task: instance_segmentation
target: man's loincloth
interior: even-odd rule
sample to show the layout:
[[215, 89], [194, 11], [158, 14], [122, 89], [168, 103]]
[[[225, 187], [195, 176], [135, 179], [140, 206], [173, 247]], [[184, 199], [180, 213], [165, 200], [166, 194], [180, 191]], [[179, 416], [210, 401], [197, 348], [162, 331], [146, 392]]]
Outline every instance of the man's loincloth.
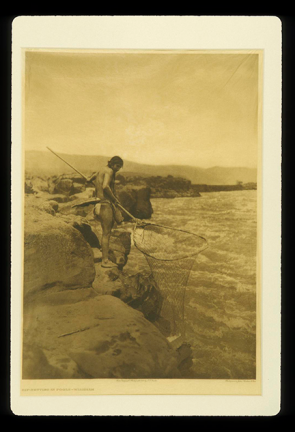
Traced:
[[111, 206], [112, 211], [114, 220], [117, 224], [121, 224], [122, 223], [124, 219], [122, 214], [119, 208], [117, 208], [115, 204], [105, 199], [102, 199], [96, 204], [93, 210], [94, 215], [99, 218], [100, 218], [100, 216], [101, 206], [106, 205]]

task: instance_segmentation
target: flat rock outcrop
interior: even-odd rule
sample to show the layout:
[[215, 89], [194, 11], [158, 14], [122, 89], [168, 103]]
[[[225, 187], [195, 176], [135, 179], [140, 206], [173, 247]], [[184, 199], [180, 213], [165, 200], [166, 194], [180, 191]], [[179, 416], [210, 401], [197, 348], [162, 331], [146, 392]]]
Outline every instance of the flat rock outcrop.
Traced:
[[[25, 213], [24, 236], [24, 295], [33, 292], [44, 289], [57, 283], [64, 286], [71, 287], [81, 287], [90, 286], [95, 277], [95, 272], [92, 249], [81, 233], [71, 225], [54, 216], [54, 210], [49, 203], [43, 203], [36, 199], [38, 206], [30, 205], [27, 200]], [[43, 210], [46, 205], [52, 209], [51, 214]]]
[[145, 319], [142, 313], [131, 308], [116, 297], [106, 295], [100, 296], [90, 289], [69, 291], [48, 291], [36, 296], [26, 303], [25, 310], [24, 332], [23, 379], [86, 378], [172, 378], [182, 377], [178, 367], [183, 359], [170, 345], [166, 339], [155, 326]]

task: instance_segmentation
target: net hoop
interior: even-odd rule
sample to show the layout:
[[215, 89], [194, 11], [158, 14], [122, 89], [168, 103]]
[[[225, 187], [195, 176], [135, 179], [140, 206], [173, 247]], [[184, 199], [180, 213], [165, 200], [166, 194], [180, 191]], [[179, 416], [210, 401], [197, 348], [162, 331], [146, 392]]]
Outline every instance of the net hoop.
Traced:
[[163, 228], [172, 231], [176, 231], [184, 233], [202, 240], [204, 243], [203, 247], [200, 247], [196, 252], [192, 252], [191, 254], [179, 257], [167, 259], [165, 258], [159, 258], [152, 255], [143, 250], [137, 243], [134, 235], [133, 239], [134, 243], [134, 244], [137, 249], [146, 256], [152, 259], [159, 261], [169, 262], [173, 261], [177, 261], [186, 259], [191, 258], [197, 255], [203, 251], [208, 248], [208, 241], [203, 237], [191, 232], [184, 230], [176, 228], [168, 227], [163, 225], [157, 224], [148, 223], [144, 223], [144, 224], [135, 225], [134, 228], [134, 232], [135, 234], [137, 228], [142, 228], [143, 230], [148, 226], [153, 226]]

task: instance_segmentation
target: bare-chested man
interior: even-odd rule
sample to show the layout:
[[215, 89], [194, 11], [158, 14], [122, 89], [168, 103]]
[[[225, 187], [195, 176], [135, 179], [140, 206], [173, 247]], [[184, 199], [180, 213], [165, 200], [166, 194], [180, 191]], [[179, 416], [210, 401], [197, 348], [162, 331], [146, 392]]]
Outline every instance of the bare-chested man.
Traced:
[[108, 165], [99, 172], [91, 176], [88, 181], [94, 183], [96, 197], [102, 200], [94, 207], [94, 213], [97, 219], [100, 220], [102, 228], [102, 267], [109, 268], [117, 267], [116, 265], [108, 259], [110, 234], [115, 220], [119, 223], [122, 222], [122, 215], [115, 205], [120, 202], [115, 194], [115, 175], [123, 167], [123, 160], [118, 156], [114, 156], [108, 163]]

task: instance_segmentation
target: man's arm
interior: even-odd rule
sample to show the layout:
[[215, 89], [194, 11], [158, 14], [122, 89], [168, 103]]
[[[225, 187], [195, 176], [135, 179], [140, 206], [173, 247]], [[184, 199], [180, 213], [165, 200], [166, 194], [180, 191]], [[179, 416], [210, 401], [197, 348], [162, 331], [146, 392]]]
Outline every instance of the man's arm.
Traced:
[[113, 202], [118, 203], [119, 203], [119, 201], [117, 197], [115, 195], [111, 189], [110, 184], [111, 186], [111, 176], [107, 171], [104, 175], [104, 178], [102, 187], [104, 191]]
[[94, 181], [97, 176], [97, 174], [95, 171], [91, 176], [87, 178], [87, 182], [91, 183], [92, 182]]

